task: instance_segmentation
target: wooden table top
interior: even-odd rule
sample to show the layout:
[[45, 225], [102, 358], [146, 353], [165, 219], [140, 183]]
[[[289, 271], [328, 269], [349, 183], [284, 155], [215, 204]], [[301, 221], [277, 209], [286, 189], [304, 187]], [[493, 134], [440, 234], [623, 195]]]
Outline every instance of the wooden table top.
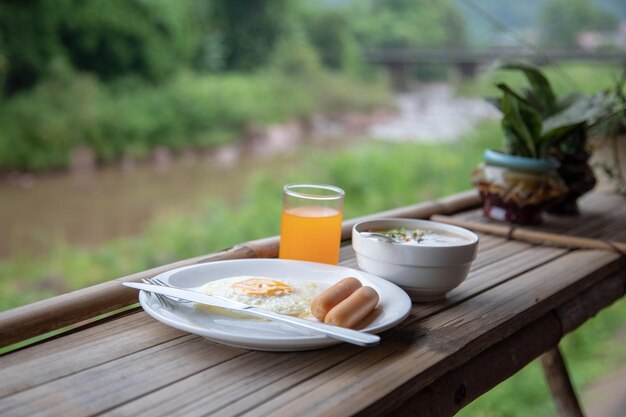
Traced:
[[[313, 416], [381, 415], [387, 413], [398, 415], [450, 415], [557, 343], [563, 335], [624, 294], [624, 263], [619, 254], [609, 250], [576, 250], [534, 245], [481, 234], [478, 256], [467, 280], [449, 294], [445, 302], [414, 304], [408, 319], [382, 334], [381, 345], [365, 349], [346, 344], [314, 351], [282, 353], [261, 352], [228, 347], [169, 327], [136, 310], [0, 357], [0, 415], [26, 416], [43, 415], [168, 416], [172, 415]], [[583, 199], [581, 217], [565, 218], [549, 217], [540, 230], [626, 242], [626, 199], [613, 195], [592, 194]], [[342, 247], [341, 265], [357, 268], [350, 245]], [[466, 219], [483, 222], [478, 209], [457, 214]]]

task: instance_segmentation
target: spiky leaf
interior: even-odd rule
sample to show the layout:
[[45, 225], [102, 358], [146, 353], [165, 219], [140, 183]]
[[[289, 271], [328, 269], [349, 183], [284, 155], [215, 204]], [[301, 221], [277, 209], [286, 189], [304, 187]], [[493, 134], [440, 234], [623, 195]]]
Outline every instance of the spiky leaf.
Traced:
[[540, 112], [545, 116], [551, 115], [557, 111], [557, 98], [548, 80], [539, 69], [529, 65], [518, 63], [510, 63], [501, 66], [500, 68], [506, 70], [515, 70], [522, 71], [527, 79], [531, 86], [531, 90], [528, 94], [530, 101], [534, 102], [540, 106]]
[[505, 135], [505, 146], [507, 153], [520, 156], [537, 157], [537, 149], [536, 142], [539, 138], [541, 130], [541, 116], [520, 97], [507, 88], [501, 88], [503, 92], [503, 96], [501, 102], [501, 109], [503, 113], [502, 125]]

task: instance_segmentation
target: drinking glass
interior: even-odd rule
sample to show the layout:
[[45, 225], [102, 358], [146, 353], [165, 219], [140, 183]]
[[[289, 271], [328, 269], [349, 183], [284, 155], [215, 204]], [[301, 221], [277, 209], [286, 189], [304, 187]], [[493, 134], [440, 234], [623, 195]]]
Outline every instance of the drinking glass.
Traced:
[[280, 259], [289, 259], [309, 261], [331, 264], [337, 264], [339, 259], [339, 251], [341, 239], [341, 230], [343, 213], [344, 191], [336, 186], [317, 184], [290, 184], [283, 187], [282, 200], [281, 233], [279, 255]]

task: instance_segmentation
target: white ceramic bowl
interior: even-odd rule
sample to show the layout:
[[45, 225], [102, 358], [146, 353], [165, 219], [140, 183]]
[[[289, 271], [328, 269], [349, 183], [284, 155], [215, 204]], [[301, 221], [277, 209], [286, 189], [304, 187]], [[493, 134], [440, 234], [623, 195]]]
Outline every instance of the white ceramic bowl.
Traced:
[[[353, 226], [352, 243], [359, 268], [374, 275], [384, 278], [398, 285], [408, 293], [412, 301], [425, 302], [445, 298], [446, 293], [459, 285], [467, 277], [472, 262], [476, 256], [479, 237], [469, 230], [437, 222], [412, 219], [388, 218], [361, 222]], [[360, 233], [369, 230], [384, 230], [401, 227], [408, 229], [435, 229], [465, 237], [468, 241], [442, 246], [410, 245], [385, 241], [370, 237], [365, 237]]]

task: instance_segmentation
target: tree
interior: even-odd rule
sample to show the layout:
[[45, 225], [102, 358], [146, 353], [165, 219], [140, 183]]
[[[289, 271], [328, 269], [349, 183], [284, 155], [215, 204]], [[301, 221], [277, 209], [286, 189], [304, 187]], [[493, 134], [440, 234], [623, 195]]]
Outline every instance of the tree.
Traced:
[[10, 92], [29, 87], [45, 76], [52, 62], [63, 60], [76, 69], [94, 73], [101, 79], [106, 80], [132, 75], [155, 82], [161, 81], [189, 62], [196, 47], [198, 35], [190, 29], [189, 0], [174, 2], [161, 0], [5, 0], [0, 10], [0, 52], [8, 62], [6, 89]]
[[303, 7], [302, 19], [306, 33], [311, 43], [317, 51], [324, 67], [340, 71], [350, 71], [356, 68], [360, 59], [360, 51], [350, 25], [350, 16], [347, 8], [331, 8], [306, 5], [309, 7]]
[[597, 6], [589, 0], [553, 0], [545, 6], [542, 15], [542, 34], [545, 44], [554, 46], [565, 47], [575, 47], [578, 33], [587, 30], [593, 30], [608, 31], [613, 30], [618, 26], [618, 21], [616, 17]]
[[0, 52], [6, 60], [5, 71], [5, 89], [11, 92], [33, 85], [40, 78], [43, 71], [49, 64], [54, 55], [63, 55], [63, 47], [56, 33], [62, 19], [63, 14], [69, 10], [70, 0], [60, 0], [55, 3], [45, 1], [29, 0], [23, 1], [13, 0], [4, 2], [0, 8]]
[[355, 31], [361, 45], [365, 48], [413, 48], [442, 46], [459, 47], [465, 44], [465, 21], [463, 16], [457, 8], [448, 0], [439, 1], [421, 0], [370, 0], [357, 3], [354, 18]]
[[216, 0], [211, 3], [212, 26], [222, 42], [224, 64], [226, 69], [249, 71], [260, 67], [267, 63], [275, 45], [279, 39], [289, 33], [290, 29], [289, 25], [292, 12], [290, 0]]

